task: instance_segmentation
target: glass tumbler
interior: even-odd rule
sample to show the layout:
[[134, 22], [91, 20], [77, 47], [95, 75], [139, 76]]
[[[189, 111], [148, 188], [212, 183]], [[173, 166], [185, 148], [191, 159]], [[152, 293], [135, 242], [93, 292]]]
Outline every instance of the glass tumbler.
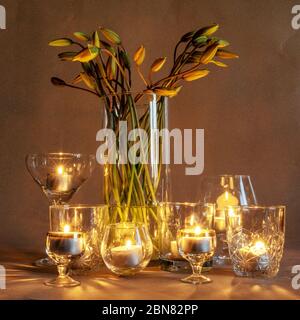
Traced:
[[285, 230], [285, 206], [240, 206], [232, 208], [226, 208], [227, 235], [227, 239], [229, 250], [234, 272], [238, 276], [271, 278], [276, 276], [278, 272], [283, 253]]

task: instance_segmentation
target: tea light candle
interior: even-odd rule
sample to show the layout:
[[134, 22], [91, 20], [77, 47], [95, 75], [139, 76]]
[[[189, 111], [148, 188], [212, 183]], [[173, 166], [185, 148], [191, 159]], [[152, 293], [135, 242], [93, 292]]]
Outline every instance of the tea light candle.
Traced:
[[247, 270], [245, 271], [251, 272], [255, 271], [258, 267], [262, 268], [266, 268], [268, 266], [269, 260], [267, 253], [267, 249], [265, 243], [262, 241], [257, 241], [254, 245], [250, 246], [246, 246], [239, 249], [239, 252], [242, 258], [243, 263], [243, 267]]
[[115, 247], [111, 249], [112, 263], [120, 268], [136, 267], [137, 266], [141, 263], [143, 259], [143, 255], [142, 246], [140, 245], [132, 245], [130, 240], [128, 240], [125, 246], [121, 246]]
[[51, 232], [53, 231], [48, 232], [48, 240], [49, 242], [48, 251], [55, 254], [60, 255], [72, 256], [79, 255], [84, 251], [84, 234], [81, 232], [70, 232], [70, 227], [66, 225], [63, 232]]
[[71, 180], [72, 176], [66, 172], [64, 167], [63, 165], [59, 165], [56, 169], [55, 186], [55, 187], [58, 192], [65, 192], [70, 190]]
[[193, 235], [189, 236], [185, 236], [180, 239], [180, 251], [181, 251], [185, 254], [191, 254], [208, 253], [214, 250], [213, 245], [213, 240], [211, 236], [207, 236], [206, 234], [207, 230], [202, 230], [199, 226], [194, 229]]

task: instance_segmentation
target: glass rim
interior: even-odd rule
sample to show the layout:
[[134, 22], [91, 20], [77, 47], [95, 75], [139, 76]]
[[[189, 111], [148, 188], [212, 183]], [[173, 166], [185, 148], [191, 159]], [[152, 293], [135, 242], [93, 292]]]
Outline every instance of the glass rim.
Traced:
[[238, 208], [255, 209], [286, 209], [286, 205], [226, 205], [225, 208]]
[[111, 204], [113, 205], [108, 204], [107, 207], [110, 208], [124, 208], [122, 209], [126, 208], [131, 209], [131, 208], [135, 209], [140, 208], [155, 208], [159, 207], [159, 203], [158, 204], [154, 204], [150, 205], [152, 204], [147, 205], [149, 204], [141, 205], [131, 205], [123, 204], [125, 205], [119, 204], [120, 205], [116, 204]]
[[53, 152], [47, 153], [41, 152], [43, 153], [30, 153], [26, 155], [26, 158], [33, 157], [50, 157], [62, 159], [65, 158], [76, 158], [91, 157], [95, 159], [96, 157], [95, 155], [91, 154], [78, 153], [60, 152]]
[[201, 201], [197, 202], [181, 202], [175, 201], [177, 202], [168, 201], [170, 202], [162, 202], [158, 204], [161, 206], [168, 205], [189, 206], [191, 207], [196, 206], [205, 206], [210, 205], [214, 206], [215, 204], [212, 202], [205, 202]]
[[235, 178], [240, 177], [247, 178], [251, 178], [251, 175], [247, 174], [217, 174], [215, 175], [211, 175], [203, 176], [203, 178], [213, 178], [228, 177], [233, 177]]
[[109, 206], [105, 204], [89, 204], [79, 203], [77, 204], [55, 204], [48, 206], [51, 208], [64, 208], [68, 209], [83, 208], [87, 209], [88, 208], [104, 208]]

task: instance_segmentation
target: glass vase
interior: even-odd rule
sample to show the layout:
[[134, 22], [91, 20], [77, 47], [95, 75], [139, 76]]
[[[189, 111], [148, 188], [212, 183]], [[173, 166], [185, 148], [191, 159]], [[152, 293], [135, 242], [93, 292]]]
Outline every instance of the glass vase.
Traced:
[[169, 115], [168, 98], [154, 94], [136, 95], [132, 93], [128, 93], [115, 97], [106, 97], [102, 99], [104, 113], [103, 120], [103, 128], [113, 132], [113, 141], [102, 133], [98, 133], [97, 140], [106, 142], [107, 149], [104, 153], [100, 147], [97, 152], [97, 160], [104, 164], [104, 181], [103, 185], [104, 201], [106, 204], [134, 206], [155, 205], [162, 201], [170, 201], [170, 168], [168, 163], [170, 142], [167, 135], [163, 134], [168, 127], [168, 120]]

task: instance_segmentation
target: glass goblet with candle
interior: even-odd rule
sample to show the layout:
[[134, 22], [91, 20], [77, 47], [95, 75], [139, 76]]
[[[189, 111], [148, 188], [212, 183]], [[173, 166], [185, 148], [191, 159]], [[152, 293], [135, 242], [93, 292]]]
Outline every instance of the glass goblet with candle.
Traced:
[[90, 155], [67, 153], [61, 153], [35, 154], [30, 154], [26, 156], [26, 165], [29, 172], [34, 180], [40, 187], [48, 199], [51, 205], [68, 203], [75, 193], [90, 176], [95, 166], [95, 155]]
[[230, 261], [226, 239], [225, 208], [229, 206], [233, 207], [240, 205], [256, 205], [257, 201], [256, 197], [250, 176], [246, 175], [237, 175], [223, 174], [223, 175], [203, 177], [200, 186], [201, 194], [201, 198], [204, 202], [215, 203], [214, 228], [217, 235], [217, 246], [214, 258], [214, 262], [220, 265], [228, 264]]
[[210, 229], [203, 229], [200, 225], [192, 229], [186, 229], [186, 228], [179, 230], [177, 237], [178, 249], [181, 256], [187, 260], [188, 260], [192, 268], [192, 275], [180, 280], [187, 283], [197, 284], [201, 284], [213, 282], [211, 279], [201, 274], [202, 270], [203, 264], [210, 259], [213, 255], [215, 250], [216, 244], [216, 235], [214, 230]]
[[111, 224], [106, 227], [101, 247], [101, 252], [103, 260], [107, 267], [114, 273], [118, 275], [125, 276], [133, 275], [145, 268], [149, 262], [153, 251], [153, 247], [151, 239], [147, 229], [143, 224], [139, 224], [128, 222]]
[[71, 287], [80, 285], [80, 282], [73, 279], [68, 274], [70, 263], [76, 259], [80, 258], [84, 254], [86, 246], [86, 234], [80, 230], [82, 230], [81, 221], [74, 216], [74, 213], [67, 210], [58, 210], [54, 207], [50, 207], [50, 230], [47, 234], [46, 245], [46, 252], [48, 255], [57, 266], [59, 276], [52, 280], [46, 281], [45, 284], [49, 286], [60, 287]]
[[[79, 258], [72, 261], [70, 266], [72, 275], [80, 275], [85, 274], [88, 272], [98, 271], [103, 263], [100, 251], [100, 246], [104, 231], [105, 226], [109, 223], [109, 218], [108, 207], [105, 205], [94, 205], [74, 204], [72, 205], [58, 205], [50, 206], [50, 224], [55, 225], [61, 222], [55, 220], [59, 219], [60, 214], [65, 216], [62, 224], [70, 226], [71, 229], [75, 228], [77, 231], [84, 232], [85, 234], [86, 245], [84, 254]], [[54, 211], [56, 211], [57, 215], [54, 215]]]

